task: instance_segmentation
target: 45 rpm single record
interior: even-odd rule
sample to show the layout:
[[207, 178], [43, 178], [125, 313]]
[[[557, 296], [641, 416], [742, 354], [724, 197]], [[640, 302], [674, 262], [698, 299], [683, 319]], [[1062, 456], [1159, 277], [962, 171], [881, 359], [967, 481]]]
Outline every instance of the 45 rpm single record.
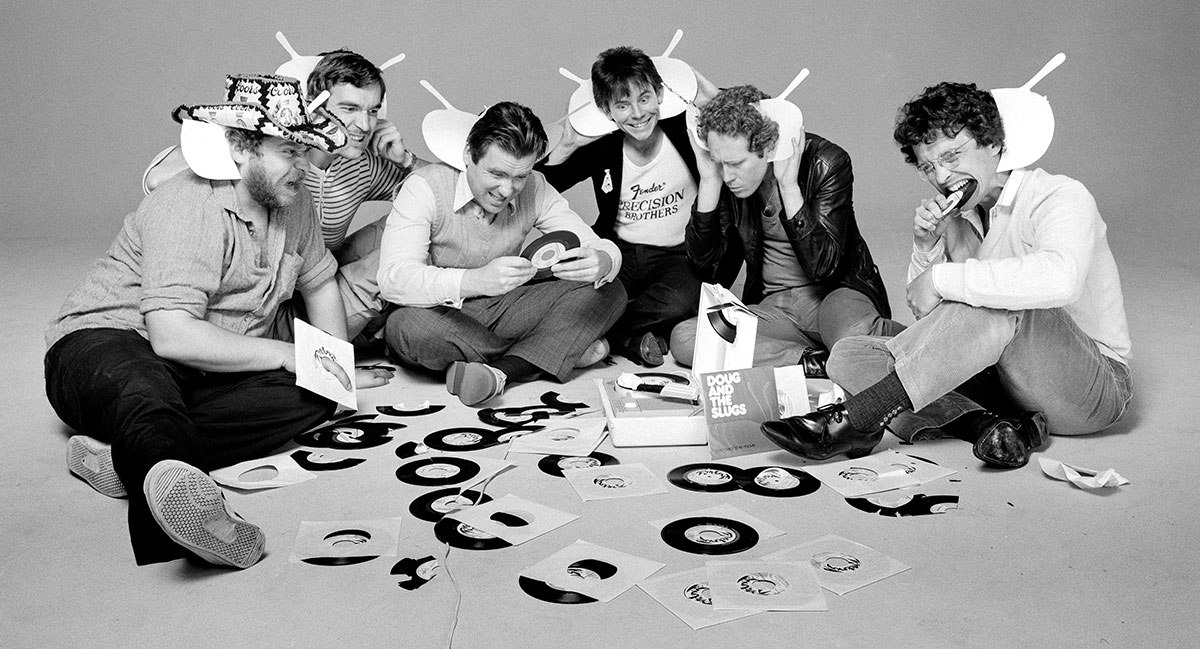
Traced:
[[905, 517], [938, 514], [942, 514], [951, 509], [957, 509], [959, 496], [951, 495], [902, 494], [898, 496], [882, 496], [877, 494], [863, 497], [846, 498], [846, 502], [857, 509], [870, 513], [875, 513], [887, 517]]
[[324, 448], [336, 450], [352, 450], [372, 448], [392, 442], [391, 431], [405, 428], [405, 424], [356, 421], [347, 419], [299, 434], [293, 439], [297, 444], [312, 448]]
[[362, 556], [320, 557], [311, 557], [300, 559], [305, 563], [312, 565], [323, 566], [339, 566], [354, 565], [364, 563], [379, 558], [380, 555], [360, 555]]
[[541, 420], [548, 419], [554, 415], [563, 413], [551, 406], [539, 405], [517, 407], [493, 408], [483, 408], [476, 413], [482, 423], [500, 428], [510, 428], [531, 425]]
[[798, 497], [808, 495], [819, 489], [821, 482], [806, 472], [784, 467], [761, 466], [743, 469], [736, 479], [739, 487], [746, 492], [757, 495], [772, 497]]
[[396, 417], [414, 417], [437, 413], [444, 409], [447, 406], [440, 404], [436, 404], [430, 405], [427, 401], [422, 407], [413, 409], [401, 409], [395, 406], [389, 405], [380, 405], [375, 408], [381, 414]]
[[520, 575], [518, 580], [521, 588], [526, 594], [536, 599], [550, 603], [569, 604], [575, 604], [592, 603], [598, 601], [594, 598], [574, 591], [561, 590], [543, 581]]
[[451, 547], [470, 550], [490, 550], [511, 547], [510, 543], [451, 518], [445, 517], [435, 523], [434, 530], [436, 538]]
[[483, 449], [498, 445], [500, 443], [499, 432], [477, 427], [455, 427], [436, 431], [426, 436], [423, 440], [424, 444], [430, 448], [448, 452], [465, 452]]
[[680, 466], [670, 471], [667, 479], [673, 484], [687, 490], [703, 492], [724, 492], [735, 491], [739, 489], [739, 479], [741, 475], [741, 469], [728, 465], [716, 463], [694, 463]]
[[344, 457], [340, 458], [327, 456], [321, 453], [314, 453], [302, 449], [298, 449], [289, 455], [303, 469], [315, 472], [340, 470], [350, 468], [365, 462], [365, 458]]
[[396, 471], [396, 476], [401, 482], [417, 486], [446, 486], [460, 483], [474, 477], [481, 471], [478, 464], [468, 459], [446, 456], [436, 456], [411, 461], [399, 467]]
[[579, 237], [571, 231], [560, 231], [550, 232], [533, 241], [522, 251], [521, 256], [530, 260], [537, 270], [532, 280], [546, 279], [552, 276], [551, 266], [561, 261], [565, 251], [580, 247]]
[[491, 496], [470, 490], [460, 494], [458, 489], [452, 487], [428, 492], [413, 500], [409, 507], [410, 513], [417, 518], [429, 522], [437, 522], [447, 515], [464, 507], [486, 503], [493, 500]]
[[739, 553], [749, 549], [756, 545], [759, 538], [757, 531], [748, 524], [731, 519], [709, 516], [679, 519], [664, 526], [661, 531], [661, 537], [667, 544], [676, 549], [691, 553], [709, 555], [723, 555]]
[[560, 394], [554, 391], [547, 391], [541, 395], [540, 400], [542, 403], [555, 409], [562, 414], [568, 414], [575, 411], [589, 408], [589, 404], [578, 402], [571, 402], [563, 401]]
[[678, 374], [663, 372], [638, 372], [633, 373], [640, 378], [644, 384], [658, 385], [679, 384], [686, 385], [690, 384], [689, 379]]
[[545, 474], [562, 478], [564, 469], [583, 468], [589, 468], [597, 466], [607, 466], [621, 464], [617, 458], [602, 452], [594, 452], [587, 456], [548, 455], [539, 460], [538, 466]]
[[399, 444], [395, 450], [397, 457], [401, 459], [407, 459], [421, 455], [429, 454], [430, 450], [425, 444], [414, 441], [410, 441]]

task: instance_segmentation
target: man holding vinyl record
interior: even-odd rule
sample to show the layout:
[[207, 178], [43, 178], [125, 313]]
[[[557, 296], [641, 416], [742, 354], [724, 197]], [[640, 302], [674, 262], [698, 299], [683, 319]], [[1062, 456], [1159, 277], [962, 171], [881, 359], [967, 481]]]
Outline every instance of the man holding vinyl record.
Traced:
[[914, 245], [909, 271], [908, 302], [919, 321], [894, 338], [855, 337], [836, 344], [829, 362], [829, 375], [854, 396], [810, 414], [763, 424], [764, 433], [787, 449], [815, 460], [842, 453], [855, 457], [869, 453], [882, 438], [885, 426], [906, 441], [952, 435], [973, 442], [975, 455], [989, 465], [1004, 468], [1022, 467], [1051, 434], [1076, 435], [1093, 433], [1122, 420], [1131, 397], [1130, 343], [1117, 267], [1105, 236], [1106, 226], [1089, 191], [1076, 180], [1029, 167], [1046, 151], [1053, 133], [1053, 115], [1046, 100], [1027, 89], [1061, 60], [1061, 54], [1025, 87], [984, 91], [972, 84], [942, 83], [928, 88], [901, 109], [894, 135], [907, 162], [938, 192], [918, 205], [914, 217]]
[[[478, 116], [448, 108], [426, 117], [424, 128], [429, 149], [445, 162], [417, 169], [396, 196], [381, 242], [379, 285], [384, 298], [398, 305], [386, 323], [385, 338], [389, 348], [405, 365], [445, 373], [447, 389], [466, 405], [475, 406], [501, 394], [508, 383], [535, 379], [546, 374], [562, 382], [573, 369], [599, 362], [608, 352], [602, 337], [625, 308], [625, 290], [613, 281], [620, 268], [622, 255], [613, 243], [597, 236], [533, 167], [546, 150], [547, 137], [539, 119], [527, 107], [511, 102], [500, 102]], [[520, 255], [524, 241], [534, 229], [544, 233], [571, 232], [574, 248], [557, 239], [527, 257]], [[553, 280], [530, 282], [546, 262]]]
[[[805, 133], [798, 108], [782, 99], [772, 99], [752, 85], [723, 89], [699, 111], [693, 143], [701, 178], [698, 195], [686, 233], [687, 254], [700, 276], [708, 277], [733, 254], [746, 260], [746, 278], [742, 301], [759, 317], [754, 355], [754, 366], [804, 365], [807, 376], [824, 377], [825, 350], [849, 335], [891, 335], [904, 328], [892, 320], [883, 282], [855, 222], [852, 199], [853, 176], [850, 158], [842, 148], [817, 134]], [[682, 364], [691, 366], [695, 345], [696, 322], [694, 318], [677, 325], [671, 333], [671, 354]]]

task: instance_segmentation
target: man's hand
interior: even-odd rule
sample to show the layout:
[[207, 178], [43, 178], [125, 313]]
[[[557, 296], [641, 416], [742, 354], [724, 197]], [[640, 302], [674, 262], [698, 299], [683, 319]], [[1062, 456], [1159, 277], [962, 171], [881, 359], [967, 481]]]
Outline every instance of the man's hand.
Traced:
[[924, 199], [915, 211], [914, 224], [914, 244], [922, 252], [930, 251], [946, 230], [950, 222], [950, 215], [944, 214], [948, 204], [947, 198], [939, 194], [929, 199]]
[[586, 282], [594, 282], [608, 275], [612, 268], [612, 260], [606, 252], [583, 246], [566, 251], [561, 258], [567, 261], [560, 261], [551, 267], [552, 274], [559, 279]]
[[491, 296], [503, 295], [530, 280], [537, 270], [529, 260], [518, 256], [507, 256], [494, 259], [483, 267], [469, 270], [463, 275], [462, 290], [464, 297]]
[[370, 368], [355, 368], [355, 386], [359, 389], [372, 388], [387, 385], [393, 376], [393, 369], [384, 367], [374, 367]]
[[578, 149], [598, 139], [598, 137], [583, 136], [576, 131], [571, 123], [569, 111], [561, 120], [563, 127], [561, 136], [547, 156], [546, 164], [553, 166], [564, 162]]
[[932, 276], [933, 265], [924, 271], [910, 282], [907, 287], [907, 302], [912, 312], [917, 319], [921, 319], [942, 302], [942, 297], [935, 287]]
[[370, 138], [369, 148], [378, 156], [389, 160], [402, 167], [411, 167], [413, 162], [413, 154], [405, 149], [399, 130], [395, 125], [386, 120], [378, 120], [376, 127]]

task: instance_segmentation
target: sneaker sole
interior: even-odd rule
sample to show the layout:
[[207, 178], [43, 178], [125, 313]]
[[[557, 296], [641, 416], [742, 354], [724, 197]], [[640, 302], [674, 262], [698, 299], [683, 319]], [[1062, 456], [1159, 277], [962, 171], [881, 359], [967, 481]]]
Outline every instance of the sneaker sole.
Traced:
[[[143, 486], [149, 508], [156, 521], [172, 540], [213, 564], [244, 568], [254, 565], [261, 557], [265, 544], [265, 536], [259, 527], [230, 516], [226, 507], [223, 493], [213, 480], [198, 469], [180, 461], [166, 460], [156, 464], [147, 475]], [[233, 540], [222, 540], [207, 529], [206, 524], [218, 516], [227, 520], [219, 522], [232, 526]]]
[[70, 472], [85, 481], [96, 491], [111, 498], [126, 498], [128, 493], [113, 468], [110, 448], [98, 440], [82, 435], [77, 435], [69, 438], [67, 446], [67, 465]]
[[448, 371], [446, 383], [448, 392], [457, 396], [464, 405], [473, 406], [483, 403], [497, 396], [502, 392], [502, 387], [497, 391], [496, 380], [490, 369], [483, 365], [456, 361], [451, 366]]

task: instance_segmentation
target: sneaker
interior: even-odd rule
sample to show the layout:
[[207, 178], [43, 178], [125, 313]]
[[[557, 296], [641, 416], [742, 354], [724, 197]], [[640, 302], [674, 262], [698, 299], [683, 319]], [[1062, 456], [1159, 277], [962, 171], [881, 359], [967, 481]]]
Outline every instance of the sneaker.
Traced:
[[188, 464], [174, 460], [164, 460], [155, 464], [146, 475], [143, 486], [146, 501], [155, 520], [171, 539], [210, 563], [241, 568], [251, 567], [260, 559], [265, 545], [265, 536], [260, 528], [243, 520], [228, 511], [222, 490], [207, 474]]
[[126, 498], [128, 493], [112, 466], [111, 446], [85, 435], [76, 435], [68, 438], [67, 451], [67, 465], [70, 472], [87, 482], [93, 489], [106, 496], [113, 498]]
[[504, 390], [507, 378], [504, 372], [484, 363], [456, 361], [452, 364], [447, 372], [446, 385], [448, 392], [458, 396], [463, 405], [474, 406], [483, 403], [501, 394]]
[[589, 345], [583, 352], [575, 364], [575, 368], [583, 368], [588, 367], [597, 363], [609, 356], [611, 350], [609, 344], [605, 338], [598, 338]]

